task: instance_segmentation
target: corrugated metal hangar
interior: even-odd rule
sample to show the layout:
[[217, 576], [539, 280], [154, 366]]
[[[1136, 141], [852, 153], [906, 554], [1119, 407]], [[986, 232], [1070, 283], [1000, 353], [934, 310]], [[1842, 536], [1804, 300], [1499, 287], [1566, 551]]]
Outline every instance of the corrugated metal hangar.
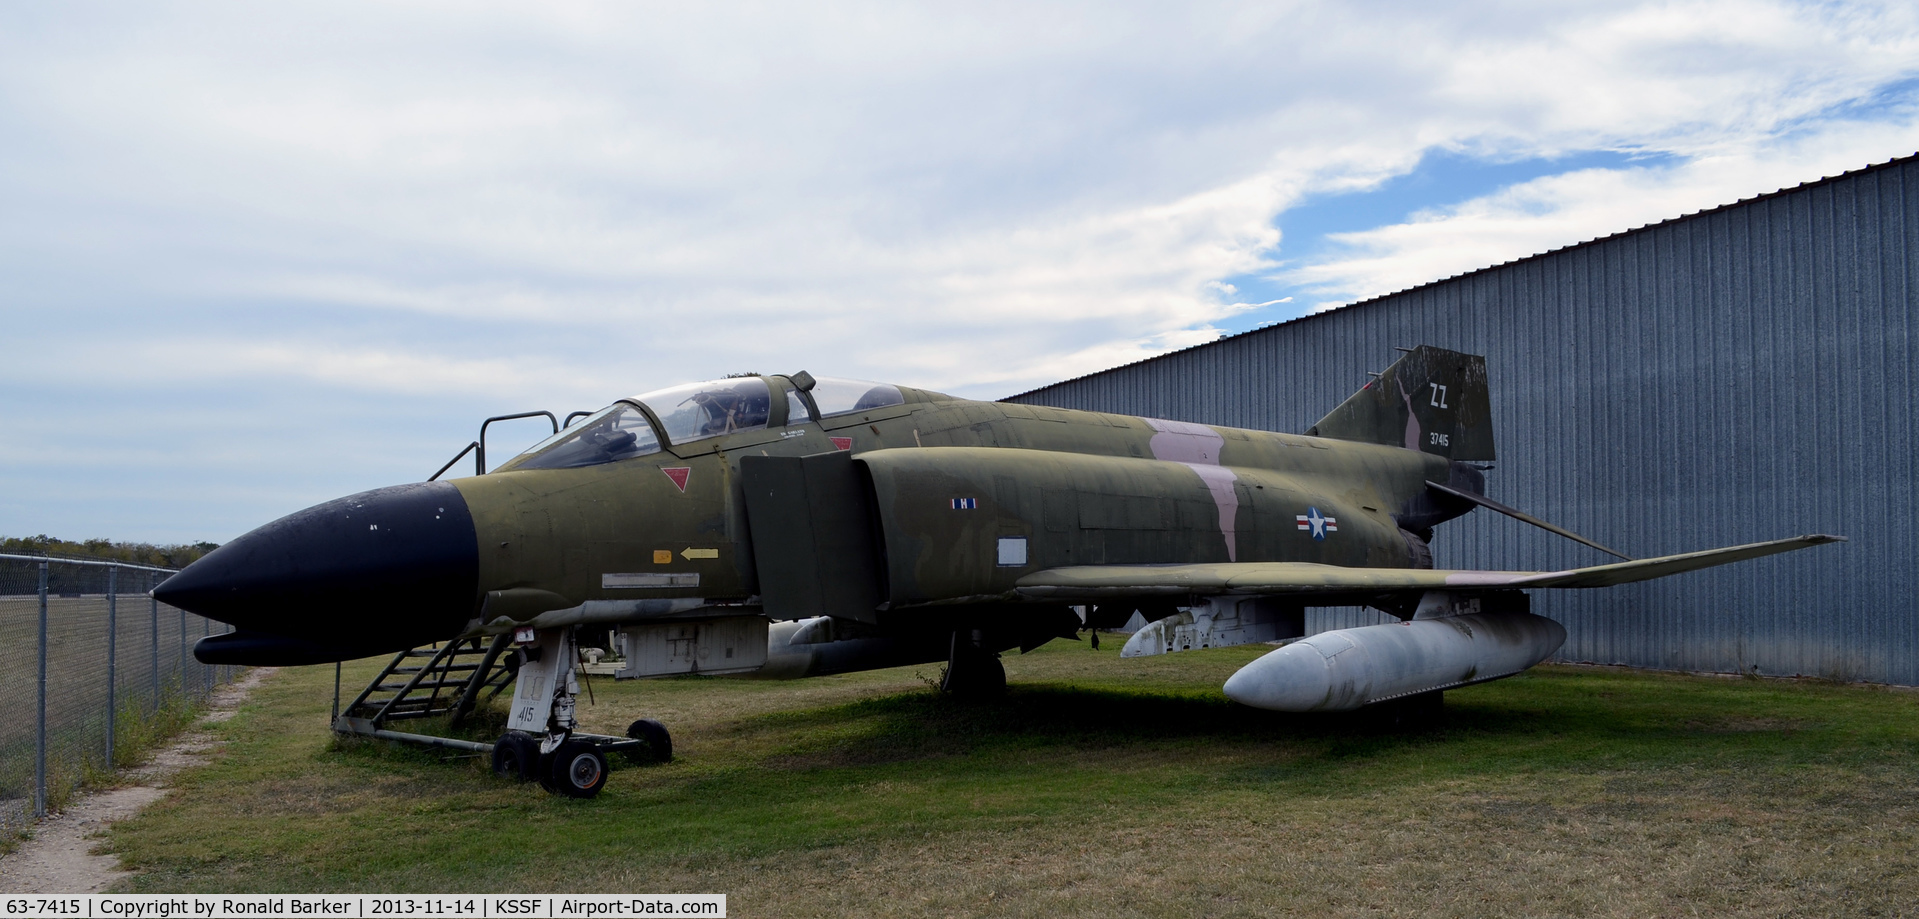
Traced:
[[[1499, 460], [1487, 477], [1487, 495], [1635, 556], [1646, 557], [1808, 533], [1845, 534], [1849, 543], [1605, 590], [1536, 592], [1533, 609], [1566, 625], [1570, 635], [1558, 658], [1637, 666], [1919, 684], [1919, 508], [1913, 492], [1919, 454], [1915, 433], [1914, 307], [1919, 265], [1919, 156], [1913, 156], [1485, 269], [1014, 396], [1009, 401], [1300, 433], [1398, 356], [1392, 347], [1428, 344], [1487, 356]], [[1611, 557], [1484, 510], [1440, 527], [1433, 545], [1439, 567], [1546, 570], [1605, 563]], [[1328, 610], [1308, 620], [1322, 629], [1381, 621], [1372, 611]]]

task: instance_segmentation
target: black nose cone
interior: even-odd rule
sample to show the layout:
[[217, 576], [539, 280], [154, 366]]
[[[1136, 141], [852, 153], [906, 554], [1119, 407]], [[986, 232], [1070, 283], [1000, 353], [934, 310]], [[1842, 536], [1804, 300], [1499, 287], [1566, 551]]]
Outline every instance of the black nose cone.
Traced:
[[352, 656], [405, 648], [454, 635], [474, 613], [478, 599], [478, 552], [474, 525], [463, 497], [451, 483], [431, 482], [376, 489], [309, 508], [255, 529], [200, 559], [156, 588], [153, 595], [163, 602], [250, 631], [356, 652]]

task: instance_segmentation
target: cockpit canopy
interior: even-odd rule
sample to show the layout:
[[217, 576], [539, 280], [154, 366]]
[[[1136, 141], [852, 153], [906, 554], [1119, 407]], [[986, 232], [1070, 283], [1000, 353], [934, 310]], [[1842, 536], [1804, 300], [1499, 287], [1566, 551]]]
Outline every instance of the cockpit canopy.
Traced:
[[902, 392], [894, 385], [833, 378], [818, 378], [808, 393], [817, 407], [819, 416], [826, 417], [900, 404], [905, 401]]
[[743, 377], [686, 384], [643, 394], [634, 398], [650, 408], [663, 425], [667, 439], [675, 445], [710, 437], [765, 427], [770, 414], [771, 398], [766, 381], [759, 377]]
[[[767, 427], [771, 415], [772, 395], [765, 377], [747, 376], [685, 384], [645, 393], [611, 405], [562, 430], [502, 465], [500, 469], [570, 468], [597, 465], [649, 454], [662, 450], [662, 442], [680, 445], [708, 438]], [[789, 388], [785, 392], [787, 425], [797, 425], [827, 417], [905, 403], [900, 388], [888, 384], [820, 377], [805, 395]], [[641, 404], [658, 420], [661, 430], [656, 433]]]

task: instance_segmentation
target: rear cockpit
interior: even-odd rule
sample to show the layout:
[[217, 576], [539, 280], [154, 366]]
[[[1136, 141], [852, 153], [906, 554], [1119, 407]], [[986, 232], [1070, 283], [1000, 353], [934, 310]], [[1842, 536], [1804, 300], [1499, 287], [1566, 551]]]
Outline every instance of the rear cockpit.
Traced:
[[894, 385], [830, 378], [819, 378], [807, 393], [817, 410], [817, 417], [827, 417], [901, 404], [906, 400], [900, 388]]

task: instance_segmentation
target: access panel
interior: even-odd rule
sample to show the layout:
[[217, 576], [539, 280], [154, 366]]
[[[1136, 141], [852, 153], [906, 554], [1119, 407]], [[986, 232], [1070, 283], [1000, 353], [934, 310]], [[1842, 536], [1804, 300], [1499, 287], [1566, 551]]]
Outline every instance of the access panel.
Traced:
[[768, 621], [761, 617], [730, 617], [712, 620], [648, 623], [621, 627], [618, 640], [626, 664], [614, 674], [617, 680], [696, 673], [718, 675], [754, 672], [766, 663], [768, 650]]

